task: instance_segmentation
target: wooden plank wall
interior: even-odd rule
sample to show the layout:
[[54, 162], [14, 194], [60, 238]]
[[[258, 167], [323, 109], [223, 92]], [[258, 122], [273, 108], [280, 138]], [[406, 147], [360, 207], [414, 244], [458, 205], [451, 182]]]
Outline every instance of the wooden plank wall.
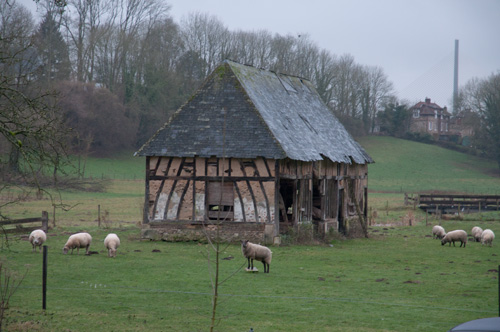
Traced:
[[322, 215], [324, 219], [331, 219], [337, 217], [338, 203], [337, 199], [339, 190], [343, 188], [345, 192], [343, 205], [345, 206], [344, 211], [344, 217], [349, 217], [356, 214], [355, 206], [349, 194], [349, 185], [354, 186], [355, 194], [357, 200], [361, 207], [366, 207], [365, 189], [368, 184], [368, 179], [367, 175], [368, 169], [366, 164], [355, 164], [337, 163], [326, 159], [321, 161], [313, 162], [306, 162], [287, 159], [279, 162], [279, 177], [286, 179], [298, 180], [297, 186], [298, 192], [296, 199], [297, 208], [296, 221], [308, 221], [312, 220], [312, 201], [313, 183], [312, 178], [320, 179], [319, 184], [322, 197]]

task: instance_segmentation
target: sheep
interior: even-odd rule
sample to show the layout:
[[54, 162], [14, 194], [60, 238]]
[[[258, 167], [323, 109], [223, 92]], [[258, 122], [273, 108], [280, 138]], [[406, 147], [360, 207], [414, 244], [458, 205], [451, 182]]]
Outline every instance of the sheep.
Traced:
[[455, 241], [460, 241], [461, 243], [460, 247], [465, 247], [467, 243], [467, 233], [463, 230], [455, 230], [447, 233], [446, 234], [441, 240], [441, 244], [443, 245], [447, 243], [451, 243], [448, 245], [451, 246], [452, 241], [454, 246], [455, 246]]
[[433, 238], [442, 239], [445, 235], [446, 233], [443, 227], [439, 225], [435, 225], [432, 230], [432, 232]]
[[90, 234], [83, 232], [84, 233], [79, 233], [71, 235], [68, 239], [66, 243], [63, 248], [63, 254], [67, 254], [70, 248], [72, 250], [71, 253], [73, 253], [73, 249], [77, 247], [77, 254], [79, 254], [79, 248], [86, 248], [86, 252], [87, 256], [89, 253], [89, 248], [92, 241], [92, 238]]
[[248, 269], [253, 270], [253, 261], [254, 259], [262, 262], [264, 266], [264, 273], [269, 273], [270, 264], [272, 259], [272, 253], [270, 249], [264, 246], [252, 243], [247, 240], [243, 240], [241, 243], [242, 252], [244, 256], [248, 261]]
[[44, 231], [40, 229], [35, 230], [30, 233], [29, 237], [29, 242], [31, 243], [32, 247], [32, 252], [37, 252], [36, 247], [38, 246], [41, 252], [41, 250], [42, 244], [46, 241], [47, 237]]
[[476, 226], [472, 228], [471, 233], [475, 242], [480, 242], [481, 240], [481, 235], [483, 231], [481, 227]]
[[482, 232], [481, 237], [481, 241], [482, 245], [489, 244], [487, 245], [492, 246], [492, 241], [494, 240], [495, 236], [492, 230], [490, 229], [486, 229]]
[[109, 233], [104, 240], [104, 245], [108, 251], [108, 257], [116, 257], [116, 253], [117, 249], [120, 245], [120, 241], [119, 237], [115, 234], [113, 233]]

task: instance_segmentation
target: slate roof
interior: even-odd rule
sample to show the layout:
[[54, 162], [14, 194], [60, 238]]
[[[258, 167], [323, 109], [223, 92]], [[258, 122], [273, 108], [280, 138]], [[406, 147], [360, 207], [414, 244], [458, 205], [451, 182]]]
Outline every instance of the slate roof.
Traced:
[[259, 157], [278, 159], [287, 158], [304, 161], [315, 161], [327, 158], [334, 162], [366, 164], [373, 161], [363, 148], [357, 143], [322, 101], [311, 82], [302, 78], [286, 75], [249, 66], [226, 60], [207, 78], [202, 86], [165, 124], [151, 139], [142, 146], [136, 154], [141, 156], [212, 157], [254, 158]]
[[410, 110], [419, 109], [420, 111], [420, 115], [430, 115], [434, 116], [436, 111], [438, 115], [448, 116], [452, 115], [448, 112], [446, 107], [443, 108], [433, 102], [431, 102], [430, 98], [426, 98], [425, 102], [419, 102], [412, 107], [411, 106]]

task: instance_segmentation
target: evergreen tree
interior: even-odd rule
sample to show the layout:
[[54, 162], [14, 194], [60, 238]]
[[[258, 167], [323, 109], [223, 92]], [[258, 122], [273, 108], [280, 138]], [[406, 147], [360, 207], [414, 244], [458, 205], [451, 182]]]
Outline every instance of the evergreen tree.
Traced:
[[34, 44], [37, 50], [40, 64], [38, 71], [39, 79], [49, 84], [55, 80], [65, 80], [69, 79], [71, 70], [68, 47], [59, 30], [59, 25], [54, 18], [54, 16], [51, 12], [47, 12], [34, 36]]

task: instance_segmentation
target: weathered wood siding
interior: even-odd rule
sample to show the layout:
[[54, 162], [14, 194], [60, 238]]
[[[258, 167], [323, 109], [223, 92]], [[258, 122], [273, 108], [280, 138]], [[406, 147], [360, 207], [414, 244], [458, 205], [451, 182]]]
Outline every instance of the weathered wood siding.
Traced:
[[[275, 196], [276, 180], [275, 161], [261, 158], [255, 159], [239, 159], [157, 157], [147, 157], [146, 200], [144, 218], [145, 223], [152, 221], [204, 221], [210, 218], [223, 216], [226, 221], [247, 222], [273, 223], [275, 216]], [[221, 199], [221, 206], [230, 206], [233, 211], [210, 210], [210, 207], [219, 206], [217, 196]], [[232, 202], [227, 202], [227, 197], [233, 197]]]
[[[354, 196], [364, 213], [366, 213], [366, 190], [368, 183], [368, 169], [367, 164], [351, 164], [337, 163], [327, 160], [312, 162], [306, 162], [291, 160], [287, 159], [279, 162], [279, 175], [281, 179], [288, 179], [294, 181], [294, 187], [296, 191], [293, 198], [294, 206], [292, 222], [313, 221], [313, 212], [320, 213], [317, 219], [324, 220], [337, 218], [341, 203], [345, 207], [342, 211], [345, 218], [356, 215], [356, 211], [354, 202], [350, 194], [350, 190], [354, 190]], [[339, 191], [343, 189], [345, 193], [341, 198], [342, 202], [339, 201]]]

